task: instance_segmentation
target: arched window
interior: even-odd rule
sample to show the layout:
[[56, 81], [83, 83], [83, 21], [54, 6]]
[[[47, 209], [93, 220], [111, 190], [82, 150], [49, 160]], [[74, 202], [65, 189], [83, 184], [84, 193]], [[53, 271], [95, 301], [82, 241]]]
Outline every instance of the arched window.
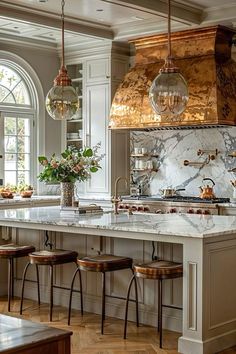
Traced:
[[29, 75], [22, 66], [13, 61], [1, 58], [1, 51], [0, 53], [0, 143], [0, 153], [2, 156], [0, 167], [1, 178], [3, 178], [3, 183], [15, 185], [22, 183], [35, 185], [36, 176], [37, 174], [35, 161], [38, 153], [37, 149], [38, 145], [37, 140], [38, 135], [36, 131], [37, 127], [37, 117], [38, 113], [37, 104], [38, 100], [35, 87], [33, 82]]
[[28, 88], [25, 82], [21, 76], [15, 71], [13, 70], [9, 67], [4, 65], [0, 65], [0, 104], [4, 103], [20, 105], [22, 104], [27, 105], [31, 105], [30, 94], [28, 90]]

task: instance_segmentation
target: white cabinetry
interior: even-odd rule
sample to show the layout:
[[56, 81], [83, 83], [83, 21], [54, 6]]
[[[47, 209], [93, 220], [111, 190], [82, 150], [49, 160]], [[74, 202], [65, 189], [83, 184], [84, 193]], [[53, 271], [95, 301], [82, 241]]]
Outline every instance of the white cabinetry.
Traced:
[[[101, 142], [100, 154], [106, 154], [101, 163], [102, 169], [93, 175], [90, 180], [79, 186], [79, 194], [93, 198], [110, 198], [114, 193], [114, 187], [115, 179], [119, 176], [125, 176], [129, 182], [129, 131], [119, 131], [113, 132], [108, 130], [108, 122], [110, 109], [113, 96], [119, 84], [128, 70], [129, 57], [127, 48], [122, 43], [121, 47], [110, 43], [106, 48], [97, 49], [93, 56], [90, 54], [86, 56], [86, 51], [83, 52], [83, 56], [80, 60], [82, 67], [83, 78], [82, 93], [82, 121], [81, 129], [83, 129], [83, 136], [82, 145], [94, 146], [99, 142]], [[121, 194], [128, 193], [128, 186], [121, 184], [119, 191]], [[75, 56], [70, 61], [69, 67], [77, 67]], [[71, 125], [73, 128], [74, 121], [66, 123], [68, 133]], [[73, 80], [74, 84], [77, 81]], [[73, 75], [72, 78], [77, 77]]]
[[219, 214], [221, 215], [236, 216], [236, 205], [232, 206], [223, 206], [219, 205]]
[[92, 146], [96, 145], [99, 142], [101, 142], [101, 149], [100, 151], [106, 154], [101, 163], [102, 169], [93, 175], [92, 175], [90, 180], [86, 184], [86, 193], [107, 193], [109, 189], [109, 133], [107, 128], [108, 124], [109, 108], [110, 97], [109, 90], [109, 84], [104, 84], [97, 84], [86, 87], [86, 140], [86, 144]]
[[[101, 151], [105, 156], [102, 161], [102, 170], [92, 176], [92, 177], [86, 184], [85, 190], [86, 194], [106, 197], [110, 197], [114, 192], [114, 187], [115, 179], [121, 175], [128, 178], [129, 174], [129, 165], [127, 162], [129, 158], [129, 134], [127, 131], [119, 132], [112, 132], [108, 130], [108, 121], [112, 97], [118, 85], [121, 81], [128, 68], [128, 63], [127, 59], [119, 58], [120, 59], [110, 56], [92, 59], [85, 62], [86, 68], [86, 76], [85, 80], [86, 92], [86, 141], [92, 146], [101, 141]], [[122, 193], [127, 192], [126, 186], [122, 185], [123, 189]]]
[[105, 57], [96, 59], [88, 60], [87, 59], [86, 66], [86, 83], [88, 84], [92, 84], [104, 81], [107, 81], [110, 77], [110, 63], [109, 58]]

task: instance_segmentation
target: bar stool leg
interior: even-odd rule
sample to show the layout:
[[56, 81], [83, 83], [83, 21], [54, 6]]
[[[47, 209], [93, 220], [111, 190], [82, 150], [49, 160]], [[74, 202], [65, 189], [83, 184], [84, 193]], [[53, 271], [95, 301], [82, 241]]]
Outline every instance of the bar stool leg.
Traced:
[[50, 323], [52, 320], [52, 316], [53, 300], [53, 265], [50, 265]]
[[[137, 279], [138, 278], [134, 277], [135, 289], [135, 297], [136, 313], [136, 326], [139, 327], [139, 318], [138, 303], [138, 292]], [[132, 272], [134, 276], [134, 272], [132, 268]]]
[[79, 276], [80, 290], [80, 295], [81, 309], [81, 314], [83, 317], [83, 296], [82, 285], [82, 281], [81, 272], [79, 268], [78, 273], [79, 271]]
[[105, 293], [106, 283], [105, 272], [102, 272], [102, 311], [101, 328], [101, 334], [104, 334], [104, 328], [105, 312]]
[[160, 313], [158, 314], [159, 320], [159, 332], [160, 330], [159, 345], [161, 349], [162, 347], [162, 279], [159, 280], [160, 290]]
[[160, 329], [160, 316], [161, 308], [160, 310], [161, 304], [160, 306], [161, 302], [161, 293], [160, 282], [158, 279], [158, 323], [157, 330], [159, 333]]
[[11, 268], [12, 272], [11, 281], [11, 297], [13, 300], [14, 296], [14, 258], [11, 258]]
[[79, 272], [80, 291], [81, 301], [81, 314], [83, 317], [83, 300], [82, 283], [81, 272], [79, 267], [78, 266], [74, 273], [72, 279], [70, 290], [69, 304], [68, 317], [68, 325], [70, 325], [71, 313], [72, 296], [73, 292], [74, 283], [77, 273]]
[[11, 297], [12, 293], [12, 263], [11, 258], [8, 258], [8, 312], [10, 312]]
[[23, 303], [24, 291], [25, 279], [27, 271], [28, 268], [31, 263], [29, 262], [28, 262], [25, 267], [23, 274], [22, 282], [21, 297], [20, 309], [20, 313], [22, 316]]
[[40, 291], [39, 276], [39, 271], [37, 263], [36, 265], [36, 272], [37, 286], [38, 300], [38, 305], [40, 305]]
[[[124, 334], [123, 338], [126, 339], [127, 329], [127, 324], [128, 312], [128, 308], [130, 293], [131, 288], [132, 284], [135, 279], [135, 275], [134, 274], [130, 281], [127, 292], [126, 302], [125, 313], [125, 319], [124, 330]], [[135, 305], [137, 306], [137, 304]], [[137, 311], [137, 307], [136, 308]]]

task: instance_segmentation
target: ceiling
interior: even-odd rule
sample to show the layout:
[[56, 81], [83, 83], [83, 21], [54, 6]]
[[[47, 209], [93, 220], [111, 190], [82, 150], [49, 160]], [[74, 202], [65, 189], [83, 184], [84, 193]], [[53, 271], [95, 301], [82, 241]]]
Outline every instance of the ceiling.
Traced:
[[[167, 20], [166, 22], [167, 11], [166, 0], [65, 0], [65, 9], [66, 43], [74, 44], [79, 42], [85, 44], [89, 44], [95, 42], [111, 40], [124, 41], [143, 36], [159, 33], [165, 33], [167, 30]], [[0, 30], [1, 38], [21, 37], [36, 41], [47, 42], [49, 45], [56, 46], [61, 43], [61, 22], [60, 18], [61, 6], [61, 0], [1, 0], [0, 5]], [[236, 28], [236, 0], [193, 0], [189, 1], [185, 0], [172, 0], [171, 4], [172, 20], [171, 22], [172, 30], [177, 30], [211, 25], [220, 24]]]

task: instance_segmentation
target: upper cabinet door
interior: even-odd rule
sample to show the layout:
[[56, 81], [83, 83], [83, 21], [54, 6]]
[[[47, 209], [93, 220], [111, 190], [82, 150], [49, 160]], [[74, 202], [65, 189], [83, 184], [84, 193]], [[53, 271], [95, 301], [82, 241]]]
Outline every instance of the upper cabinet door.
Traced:
[[108, 81], [110, 78], [110, 63], [109, 58], [98, 58], [100, 59], [96, 59], [88, 60], [86, 63], [86, 84], [88, 84], [99, 83]]
[[91, 175], [91, 178], [87, 181], [86, 186], [86, 193], [109, 194], [109, 156], [110, 152], [109, 143], [108, 120], [110, 103], [110, 88], [109, 84], [104, 84], [95, 85], [87, 86], [86, 91], [86, 146], [94, 146], [101, 141], [101, 148], [98, 153], [101, 154], [105, 154], [104, 158], [101, 161], [101, 165], [102, 169], [95, 173]]

